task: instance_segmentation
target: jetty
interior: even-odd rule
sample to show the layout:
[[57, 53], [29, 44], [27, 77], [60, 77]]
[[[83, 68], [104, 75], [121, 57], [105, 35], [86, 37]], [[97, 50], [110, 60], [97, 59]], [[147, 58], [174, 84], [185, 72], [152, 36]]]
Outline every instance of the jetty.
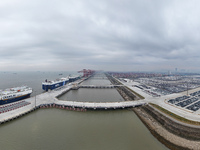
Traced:
[[[29, 98], [24, 100], [21, 102], [16, 102], [11, 104], [7, 104], [2, 106], [0, 106], [0, 124], [3, 123], [7, 122], [22, 116], [35, 110], [41, 108], [48, 108], [53, 107], [65, 109], [81, 111], [92, 110], [109, 110], [124, 109], [131, 108], [139, 106], [144, 105], [146, 104], [145, 100], [132, 101], [112, 102], [86, 102], [68, 101], [58, 100], [58, 98], [57, 97], [67, 92], [73, 88], [74, 84], [68, 84], [60, 88], [40, 94]], [[112, 88], [115, 86], [111, 85], [109, 86], [101, 86], [100, 88]], [[86, 88], [88, 86], [83, 85], [79, 86], [83, 88], [85, 87]], [[78, 84], [82, 81], [78, 80], [75, 84]], [[93, 88], [93, 85], [90, 85], [89, 88]], [[98, 86], [94, 86], [94, 88], [98, 88], [100, 87]]]
[[121, 87], [125, 85], [81, 85], [73, 84], [72, 90], [78, 90], [80, 88], [95, 88], [99, 89], [112, 88]]
[[84, 102], [70, 101], [66, 101], [56, 100], [55, 104], [59, 106], [66, 107], [78, 108], [82, 109], [97, 110], [107, 110], [107, 109], [109, 110], [118, 109], [131, 108], [139, 106], [144, 105], [147, 103], [143, 101], [145, 100], [134, 101], [130, 101], [116, 102], [107, 102], [103, 103], [101, 102], [97, 103], [91, 102]]
[[82, 88], [115, 88], [115, 86], [113, 85], [109, 85], [105, 86], [101, 85], [81, 85], [77, 87]]

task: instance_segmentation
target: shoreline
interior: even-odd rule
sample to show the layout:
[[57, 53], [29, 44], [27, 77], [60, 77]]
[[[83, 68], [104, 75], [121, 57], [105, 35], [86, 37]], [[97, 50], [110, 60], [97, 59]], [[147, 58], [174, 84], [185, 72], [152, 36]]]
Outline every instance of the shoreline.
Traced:
[[[148, 105], [137, 107], [131, 109], [138, 117], [143, 123], [155, 138], [163, 144], [168, 148], [174, 150], [187, 150], [192, 149], [199, 150], [200, 148], [200, 126], [193, 127], [192, 128], [190, 124], [185, 123], [183, 124], [182, 122], [175, 120], [166, 114], [162, 112], [161, 112], [156, 108], [148, 104]], [[131, 95], [136, 93], [134, 91], [134, 93], [125, 88], [122, 89], [118, 89], [118, 91], [124, 99], [126, 101], [135, 101], [135, 97]], [[110, 76], [109, 77], [107, 76], [109, 80], [110, 80], [112, 84], [121, 84], [117, 80]], [[131, 93], [129, 92], [133, 93], [128, 95], [125, 93]], [[122, 90], [123, 92], [119, 91]]]
[[[179, 150], [196, 149], [200, 149], [200, 126], [193, 126], [193, 127], [188, 124], [183, 124], [179, 121], [176, 121], [172, 118], [158, 109], [148, 104], [149, 105], [139, 106], [141, 107], [129, 108], [134, 112], [147, 128], [155, 138], [163, 144], [170, 149]], [[39, 105], [37, 102], [37, 106], [27, 111], [24, 111], [18, 115], [7, 119], [6, 120], [4, 119], [0, 124], [3, 123], [11, 121], [22, 116], [40, 108], [49, 108], [54, 107], [62, 109], [74, 110], [79, 111], [87, 111], [85, 110], [81, 110], [80, 108], [76, 108], [74, 104], [69, 107], [70, 106], [65, 106], [61, 104], [57, 103], [54, 102], [54, 99], [52, 99], [52, 103], [46, 104], [45, 105], [45, 101], [41, 101]], [[124, 88], [118, 88], [118, 91], [125, 101], [137, 101], [139, 96], [135, 96], [134, 93], [127, 88], [123, 87]], [[70, 90], [67, 88], [57, 92], [61, 94], [67, 90]], [[55, 92], [52, 92], [51, 95], [55, 96]], [[32, 97], [32, 101], [34, 101], [34, 97]]]
[[[150, 114], [146, 112], [143, 108], [148, 107], [150, 107], [147, 105], [145, 106], [143, 106], [136, 108], [131, 109], [135, 112], [135, 113], [148, 129], [154, 137], [160, 141], [163, 144], [170, 149], [175, 150], [184, 150], [195, 149], [199, 149], [200, 144], [200, 140], [192, 140], [179, 136], [172, 131], [170, 131], [167, 129], [162, 125]], [[160, 116], [159, 118], [165, 119], [162, 114], [160, 114], [154, 107], [154, 111], [156, 111]], [[185, 132], [181, 129], [179, 129], [180, 132]], [[200, 129], [196, 129], [197, 131]], [[173, 120], [172, 123], [174, 123]], [[172, 126], [171, 126], [172, 128], [174, 127]]]
[[143, 123], [151, 133], [156, 139], [167, 147], [167, 148], [172, 149], [178, 149], [176, 150], [181, 149], [185, 149], [182, 147], [178, 146], [173, 143], [171, 143], [171, 142], [167, 140], [155, 131], [151, 125], [150, 122], [148, 124], [147, 121], [144, 117], [145, 116], [142, 116], [138, 110], [134, 109], [133, 110], [133, 111], [137, 116]]

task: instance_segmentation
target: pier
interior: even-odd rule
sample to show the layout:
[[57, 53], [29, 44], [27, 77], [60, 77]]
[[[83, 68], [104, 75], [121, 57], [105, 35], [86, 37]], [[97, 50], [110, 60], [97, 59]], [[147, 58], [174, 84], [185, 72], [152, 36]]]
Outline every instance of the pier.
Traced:
[[[10, 111], [3, 111], [0, 115], [0, 124], [3, 123], [7, 122], [22, 116], [35, 110], [39, 108], [47, 108], [54, 107], [63, 109], [76, 110], [109, 110], [124, 109], [131, 108], [147, 104], [144, 100], [132, 101], [112, 102], [99, 103], [93, 102], [84, 102], [70, 101], [66, 101], [58, 100], [57, 98], [58, 96], [63, 94], [70, 90], [74, 86], [72, 85], [66, 85], [62, 87], [62, 88], [43, 93], [33, 97], [23, 100], [23, 104], [24, 103], [28, 105], [23, 105], [23, 107], [18, 107], [16, 108], [18, 109], [13, 109], [13, 105], [15, 106], [16, 105], [17, 106], [17, 104], [9, 105], [11, 104], [3, 105]], [[101, 86], [101, 88], [115, 88], [113, 87], [115, 86], [112, 85], [108, 86]], [[81, 81], [77, 81], [77, 85], [79, 82]], [[89, 87], [92, 88], [91, 84]]]
[[74, 90], [76, 90], [80, 88], [101, 88], [99, 89], [103, 88], [101, 89], [110, 88], [115, 88], [120, 86], [124, 86], [122, 85], [75, 85], [71, 88]]
[[143, 101], [145, 100], [135, 101], [131, 101], [115, 102], [107, 102], [103, 103], [85, 102], [70, 101], [66, 101], [56, 100], [56, 103], [55, 104], [60, 106], [67, 107], [80, 108], [92, 110], [109, 110], [120, 109], [131, 108], [139, 106], [144, 105], [147, 103]]
[[103, 85], [81, 85], [77, 87], [82, 88], [115, 88], [115, 86], [113, 85], [101, 86]]
[[79, 88], [114, 88], [114, 86], [112, 85], [103, 86], [101, 85], [80, 85]]

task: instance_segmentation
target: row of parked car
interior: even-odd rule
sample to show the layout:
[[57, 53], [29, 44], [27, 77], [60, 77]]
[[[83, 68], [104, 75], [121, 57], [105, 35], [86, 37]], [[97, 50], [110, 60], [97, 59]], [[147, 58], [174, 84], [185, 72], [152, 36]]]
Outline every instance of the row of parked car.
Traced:
[[187, 107], [186, 108], [193, 111], [196, 111], [200, 109], [200, 101], [197, 102]]
[[200, 91], [195, 92], [190, 94], [192, 96], [198, 96], [199, 98], [200, 94]]
[[168, 102], [172, 104], [174, 104], [180, 102], [189, 98], [189, 96], [184, 96], [186, 95], [179, 97], [178, 97], [174, 99], [170, 99]]
[[180, 102], [174, 105], [184, 107], [193, 103], [197, 101], [199, 99], [195, 97], [191, 97], [193, 98], [190, 98], [184, 101]]
[[176, 97], [178, 98], [168, 100], [168, 103], [174, 104], [174, 105], [182, 107], [187, 107], [185, 108], [193, 111], [196, 111], [200, 109], [200, 100], [199, 102], [200, 96], [200, 91], [196, 91], [198, 92], [191, 93], [190, 96], [186, 96]]

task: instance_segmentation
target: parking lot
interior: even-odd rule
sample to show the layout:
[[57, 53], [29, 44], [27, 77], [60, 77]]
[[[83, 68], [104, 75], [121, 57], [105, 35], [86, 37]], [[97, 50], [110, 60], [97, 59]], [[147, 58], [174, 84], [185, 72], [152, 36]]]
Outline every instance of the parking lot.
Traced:
[[192, 103], [197, 101], [199, 99], [195, 97], [191, 97], [193, 98], [190, 98], [182, 102], [177, 103], [176, 106], [179, 106], [184, 107], [189, 105], [192, 104]]
[[200, 109], [200, 91], [196, 91], [198, 92], [191, 93], [190, 96], [186, 96], [176, 97], [178, 98], [168, 100], [168, 103], [172, 104], [179, 107], [187, 109], [192, 111], [196, 111]]
[[19, 101], [14, 103], [13, 103], [1, 106], [0, 107], [0, 115], [2, 113], [6, 113], [6, 112], [14, 110], [25, 106], [31, 104], [29, 102], [23, 101]]
[[183, 97], [178, 97], [174, 99], [170, 99], [168, 102], [172, 104], [174, 104], [189, 98], [189, 96], [181, 96]]
[[[140, 88], [142, 88], [144, 90], [148, 90], [149, 93], [155, 93], [155, 95], [167, 95], [175, 93], [178, 93], [192, 89], [194, 89], [200, 87], [200, 77], [188, 76], [165, 76], [167, 77], [162, 77], [144, 78], [139, 78], [133, 81], [139, 82], [141, 84], [137, 87]], [[195, 93], [200, 95], [200, 91], [199, 93]]]
[[194, 104], [187, 107], [186, 108], [193, 111], [196, 111], [200, 109], [200, 101], [199, 101], [195, 103]]

